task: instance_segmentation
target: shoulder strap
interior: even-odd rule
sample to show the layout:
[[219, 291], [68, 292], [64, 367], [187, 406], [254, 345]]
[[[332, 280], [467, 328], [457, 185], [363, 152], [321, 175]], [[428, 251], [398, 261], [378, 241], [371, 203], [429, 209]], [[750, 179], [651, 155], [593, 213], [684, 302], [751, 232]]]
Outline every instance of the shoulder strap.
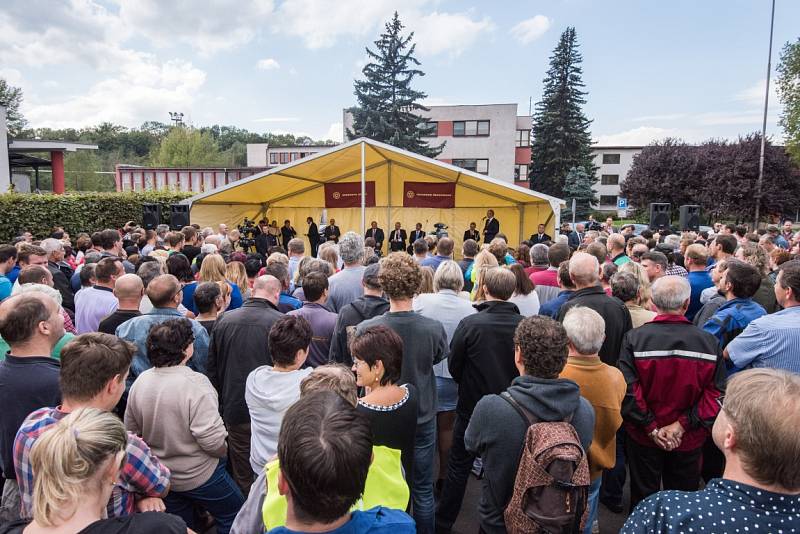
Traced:
[[507, 401], [517, 412], [526, 424], [528, 427], [541, 421], [533, 414], [528, 410], [524, 408], [506, 391], [505, 391], [500, 394], [501, 398]]

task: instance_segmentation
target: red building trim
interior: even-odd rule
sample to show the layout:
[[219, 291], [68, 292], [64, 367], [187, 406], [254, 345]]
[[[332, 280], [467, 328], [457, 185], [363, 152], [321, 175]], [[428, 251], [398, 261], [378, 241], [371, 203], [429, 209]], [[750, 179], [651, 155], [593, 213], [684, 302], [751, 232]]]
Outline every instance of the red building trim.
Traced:
[[52, 189], [54, 194], [64, 194], [65, 190], [64, 156], [63, 151], [51, 151], [51, 158], [52, 180]]

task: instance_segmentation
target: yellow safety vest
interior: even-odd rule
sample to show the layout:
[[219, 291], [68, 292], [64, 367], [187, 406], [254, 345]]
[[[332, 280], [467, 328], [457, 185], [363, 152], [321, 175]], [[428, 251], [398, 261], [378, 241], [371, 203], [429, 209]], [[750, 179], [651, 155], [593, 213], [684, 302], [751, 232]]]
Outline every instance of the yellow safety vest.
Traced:
[[[352, 511], [358, 510], [362, 511], [381, 506], [392, 509], [406, 510], [410, 495], [410, 490], [403, 476], [400, 450], [390, 448], [383, 446], [373, 446], [373, 459], [368, 472], [363, 495], [353, 506]], [[267, 530], [286, 525], [287, 503], [285, 497], [278, 490], [279, 461], [276, 459], [265, 466], [267, 475], [266, 479], [267, 489], [262, 509], [262, 519]]]

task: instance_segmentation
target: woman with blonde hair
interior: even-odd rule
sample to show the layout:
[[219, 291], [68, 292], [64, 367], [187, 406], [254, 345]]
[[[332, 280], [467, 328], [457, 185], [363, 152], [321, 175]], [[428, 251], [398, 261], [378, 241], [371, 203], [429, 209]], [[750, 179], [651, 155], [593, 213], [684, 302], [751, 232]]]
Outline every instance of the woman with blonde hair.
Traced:
[[226, 279], [234, 283], [239, 289], [243, 299], [245, 300], [250, 297], [250, 289], [244, 263], [237, 261], [230, 261], [226, 267]]
[[485, 291], [483, 282], [486, 271], [490, 268], [500, 266], [494, 254], [487, 249], [483, 249], [476, 257], [472, 266], [471, 279], [473, 286], [471, 297], [474, 302], [481, 302], [485, 300]]
[[652, 305], [651, 300], [652, 294], [650, 281], [645, 269], [639, 262], [630, 261], [619, 267], [618, 272], [627, 272], [633, 274], [636, 278], [638, 282], [639, 292], [634, 300], [634, 304], [650, 311]]
[[190, 532], [182, 518], [166, 513], [141, 513], [106, 519], [106, 508], [120, 470], [126, 459], [127, 433], [121, 421], [111, 413], [94, 408], [82, 408], [71, 413], [43, 433], [33, 446], [30, 453], [30, 464], [35, 474], [33, 492], [33, 520], [19, 520], [0, 529], [4, 534], [72, 533], [91, 534], [133, 532], [184, 533]]
[[338, 263], [339, 265], [339, 257], [337, 248], [334, 243], [330, 245], [325, 247], [321, 247], [318, 251], [319, 259], [323, 260], [331, 264], [332, 269], [334, 274], [339, 272]]
[[194, 302], [194, 293], [199, 283], [204, 282], [227, 282], [231, 287], [231, 302], [227, 309], [230, 310], [240, 308], [243, 302], [242, 294], [238, 286], [229, 280], [227, 276], [227, 268], [224, 260], [220, 254], [208, 254], [203, 258], [200, 269], [197, 281], [185, 285], [183, 289], [183, 297], [182, 304], [195, 315], [199, 314]]
[[428, 266], [423, 266], [420, 268], [422, 277], [421, 282], [416, 295], [434, 293], [433, 281], [434, 279], [434, 271], [432, 267]]

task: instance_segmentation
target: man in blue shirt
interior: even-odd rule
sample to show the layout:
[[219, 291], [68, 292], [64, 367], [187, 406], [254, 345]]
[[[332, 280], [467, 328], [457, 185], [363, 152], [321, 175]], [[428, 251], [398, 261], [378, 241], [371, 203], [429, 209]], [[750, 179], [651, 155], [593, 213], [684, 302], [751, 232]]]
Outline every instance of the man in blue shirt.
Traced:
[[364, 511], [353, 511], [365, 489], [367, 475], [372, 458], [372, 434], [369, 421], [342, 397], [330, 390], [307, 394], [289, 408], [283, 419], [278, 441], [278, 457], [279, 461], [278, 488], [280, 494], [286, 496], [287, 509], [285, 526], [271, 529], [268, 534], [286, 534], [304, 532], [323, 532], [333, 534], [410, 534], [416, 532], [414, 520], [402, 511], [388, 509], [380, 506]]
[[439, 265], [444, 261], [451, 260], [454, 247], [454, 241], [448, 237], [442, 237], [437, 243], [437, 255], [427, 257], [420, 262], [420, 266], [429, 266], [435, 271], [437, 270]]
[[15, 266], [16, 263], [17, 251], [15, 247], [11, 245], [0, 245], [0, 301], [8, 298], [11, 294], [13, 282], [6, 276]]
[[781, 264], [774, 288], [776, 300], [784, 310], [756, 319], [750, 323], [741, 334], [731, 341], [725, 350], [725, 354], [736, 367], [770, 367], [800, 373], [800, 260], [792, 260]]
[[797, 429], [800, 425], [800, 375], [772, 369], [751, 369], [739, 373], [729, 381], [723, 406], [714, 424], [712, 432], [713, 441], [722, 451], [726, 460], [723, 477], [711, 480], [703, 490], [695, 492], [662, 491], [641, 502], [632, 513], [621, 530], [623, 534], [689, 532], [792, 532], [800, 522], [800, 464], [797, 460], [800, 438]]
[[558, 277], [557, 279], [560, 290], [556, 297], [546, 302], [540, 306], [539, 315], [550, 317], [557, 320], [561, 306], [566, 302], [575, 291], [575, 287], [569, 275], [569, 261], [562, 261], [558, 268]]
[[685, 267], [688, 272], [688, 279], [690, 284], [691, 290], [690, 304], [685, 316], [688, 320], [692, 321], [697, 313], [702, 308], [701, 295], [703, 290], [713, 286], [714, 284], [710, 274], [706, 270], [706, 266], [708, 258], [706, 246], [698, 244], [693, 244], [686, 248], [684, 256]]
[[762, 306], [751, 299], [761, 284], [761, 276], [757, 269], [751, 265], [739, 260], [728, 260], [720, 284], [725, 296], [726, 301], [703, 326], [704, 330], [717, 337], [723, 349], [754, 320], [767, 314]]

